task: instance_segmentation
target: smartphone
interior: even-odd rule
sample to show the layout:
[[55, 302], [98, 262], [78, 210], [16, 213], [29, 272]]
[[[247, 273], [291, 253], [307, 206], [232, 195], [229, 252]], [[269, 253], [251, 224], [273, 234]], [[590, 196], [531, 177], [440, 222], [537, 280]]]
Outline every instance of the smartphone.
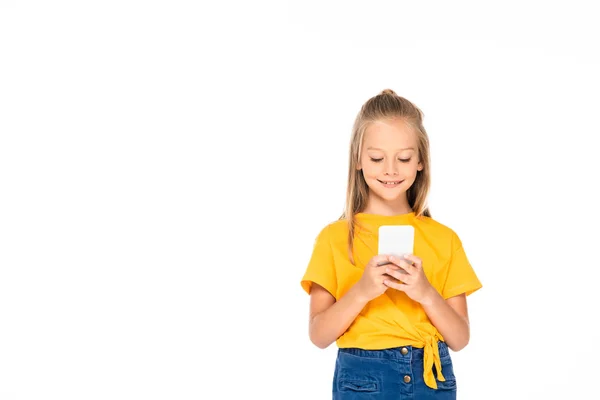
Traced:
[[379, 227], [378, 234], [378, 254], [383, 255], [393, 255], [403, 259], [404, 254], [414, 254], [414, 236], [415, 234], [413, 225], [385, 225]]

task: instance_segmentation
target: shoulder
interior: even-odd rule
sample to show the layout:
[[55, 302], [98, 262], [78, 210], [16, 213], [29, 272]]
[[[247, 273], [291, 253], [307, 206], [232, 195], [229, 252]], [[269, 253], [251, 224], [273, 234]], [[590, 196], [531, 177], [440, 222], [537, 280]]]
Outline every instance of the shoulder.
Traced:
[[415, 219], [415, 225], [425, 233], [429, 237], [434, 237], [440, 241], [449, 243], [456, 247], [456, 242], [461, 242], [455, 230], [449, 226], [437, 220], [430, 217], [423, 216]]
[[347, 239], [349, 229], [347, 220], [337, 220], [328, 223], [322, 227], [318, 233], [317, 240], [339, 241], [339, 239]]
[[323, 225], [317, 233], [314, 243], [315, 246], [322, 246], [327, 245], [330, 249], [337, 248], [344, 248], [347, 246], [349, 229], [347, 220], [335, 220]]

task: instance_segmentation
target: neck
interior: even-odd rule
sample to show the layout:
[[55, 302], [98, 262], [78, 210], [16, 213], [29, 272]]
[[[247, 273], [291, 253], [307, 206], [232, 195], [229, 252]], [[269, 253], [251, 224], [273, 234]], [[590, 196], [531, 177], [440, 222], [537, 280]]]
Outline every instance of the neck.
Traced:
[[365, 208], [363, 212], [369, 214], [375, 214], [387, 216], [391, 216], [396, 215], [405, 214], [409, 213], [413, 211], [409, 204], [405, 196], [404, 196], [396, 201], [392, 202], [387, 201], [378, 197], [370, 196], [367, 202], [367, 206]]

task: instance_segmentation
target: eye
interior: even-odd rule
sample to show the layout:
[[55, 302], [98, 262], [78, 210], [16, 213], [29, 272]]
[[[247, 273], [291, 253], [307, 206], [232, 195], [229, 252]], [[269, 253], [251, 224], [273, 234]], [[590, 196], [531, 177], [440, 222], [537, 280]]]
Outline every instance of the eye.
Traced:
[[406, 163], [410, 162], [411, 158], [407, 158], [409, 159], [400, 159], [398, 160], [404, 163]]
[[371, 161], [378, 163], [376, 162], [380, 162], [384, 159], [383, 158], [375, 159], [376, 158], [371, 158], [370, 157]]

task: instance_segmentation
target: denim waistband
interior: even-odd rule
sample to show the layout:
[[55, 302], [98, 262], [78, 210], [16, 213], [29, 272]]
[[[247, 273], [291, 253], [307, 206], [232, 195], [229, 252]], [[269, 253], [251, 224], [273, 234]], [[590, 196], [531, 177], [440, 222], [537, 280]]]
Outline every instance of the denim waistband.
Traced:
[[[423, 359], [424, 349], [422, 348], [410, 346], [401, 346], [392, 348], [377, 350], [369, 350], [357, 348], [340, 348], [339, 352], [347, 353], [361, 357], [376, 358], [395, 360], [406, 359], [410, 354], [410, 359], [416, 360]], [[438, 341], [439, 358], [449, 356], [449, 352], [447, 344], [442, 341]], [[403, 352], [407, 354], [402, 353], [402, 349], [407, 349]]]

